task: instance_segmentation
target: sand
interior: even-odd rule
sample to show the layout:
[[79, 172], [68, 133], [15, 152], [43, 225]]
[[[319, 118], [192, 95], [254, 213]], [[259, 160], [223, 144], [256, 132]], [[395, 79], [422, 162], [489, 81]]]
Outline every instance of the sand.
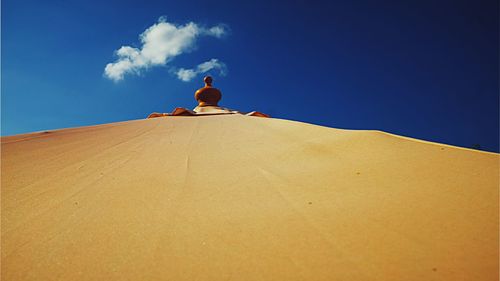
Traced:
[[20, 135], [2, 138], [1, 217], [1, 280], [364, 280], [498, 280], [499, 228], [499, 155], [401, 137], [378, 131], [341, 130], [284, 120], [233, 115], [196, 117], [166, 117]]

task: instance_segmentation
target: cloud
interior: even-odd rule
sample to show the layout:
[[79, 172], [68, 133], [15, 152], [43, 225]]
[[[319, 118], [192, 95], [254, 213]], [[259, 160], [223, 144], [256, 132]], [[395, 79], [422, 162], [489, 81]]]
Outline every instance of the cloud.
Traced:
[[202, 63], [197, 66], [196, 68], [192, 69], [188, 69], [180, 68], [180, 69], [176, 71], [177, 78], [185, 82], [189, 82], [190, 81], [199, 74], [202, 74], [208, 72], [213, 69], [218, 70], [220, 75], [225, 77], [227, 70], [227, 68], [225, 64], [217, 59], [212, 59], [210, 60]]
[[[142, 45], [139, 49], [129, 46], [123, 46], [115, 52], [118, 58], [115, 62], [107, 64], [104, 71], [104, 75], [108, 78], [116, 82], [122, 80], [126, 74], [139, 74], [141, 70], [156, 66], [164, 66], [177, 56], [190, 51], [195, 47], [196, 40], [201, 36], [208, 36], [220, 38], [227, 34], [227, 27], [223, 25], [218, 25], [208, 28], [203, 27], [191, 22], [184, 25], [178, 25], [167, 22], [163, 16], [158, 22], [147, 29], [139, 36]], [[191, 74], [185, 74], [187, 78]], [[216, 59], [215, 62], [221, 64]]]

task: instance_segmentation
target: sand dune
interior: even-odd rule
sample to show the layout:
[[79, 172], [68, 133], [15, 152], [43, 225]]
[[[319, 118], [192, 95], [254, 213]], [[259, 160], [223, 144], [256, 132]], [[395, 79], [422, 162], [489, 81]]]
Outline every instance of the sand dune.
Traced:
[[231, 115], [198, 117], [167, 117], [21, 135], [2, 138], [1, 219], [1, 274], [2, 280], [361, 280], [498, 280], [499, 228], [499, 155], [400, 137], [377, 131], [340, 130], [284, 120]]

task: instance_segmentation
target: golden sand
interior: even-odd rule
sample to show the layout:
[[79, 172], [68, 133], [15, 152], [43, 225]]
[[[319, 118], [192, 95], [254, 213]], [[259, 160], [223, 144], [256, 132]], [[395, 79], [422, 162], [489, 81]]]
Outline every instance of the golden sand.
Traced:
[[340, 130], [284, 120], [231, 115], [196, 117], [168, 117], [28, 134], [2, 138], [1, 219], [1, 280], [335, 280], [498, 280], [499, 228], [499, 155], [400, 137], [377, 131]]

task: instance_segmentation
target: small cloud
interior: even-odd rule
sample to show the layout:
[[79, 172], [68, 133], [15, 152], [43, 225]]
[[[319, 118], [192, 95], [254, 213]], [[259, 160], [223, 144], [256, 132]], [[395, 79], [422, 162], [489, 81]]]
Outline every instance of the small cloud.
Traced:
[[[139, 36], [142, 46], [138, 48], [127, 46], [123, 46], [115, 52], [118, 58], [115, 62], [106, 64], [104, 71], [104, 75], [108, 78], [116, 82], [122, 80], [126, 74], [138, 74], [141, 70], [156, 66], [164, 66], [177, 56], [190, 51], [195, 47], [196, 41], [200, 36], [210, 36], [220, 38], [227, 33], [227, 28], [223, 25], [218, 25], [208, 28], [203, 27], [191, 22], [184, 25], [178, 25], [167, 22], [165, 17], [161, 17], [158, 22], [147, 29]], [[183, 77], [190, 77], [189, 71]]]
[[191, 81], [197, 74], [193, 69], [184, 69], [182, 68], [178, 70], [176, 74], [179, 79], [185, 82]]
[[225, 64], [217, 59], [212, 59], [210, 60], [202, 63], [197, 66], [193, 69], [188, 69], [180, 68], [180, 69], [176, 71], [177, 78], [185, 82], [189, 82], [190, 81], [195, 77], [200, 74], [206, 73], [210, 71], [211, 70], [218, 70], [221, 76], [225, 76], [227, 73], [227, 68]]
[[222, 25], [217, 25], [219, 26], [215, 26], [207, 30], [206, 31], [207, 34], [215, 37], [220, 38], [226, 34], [227, 34], [227, 29], [226, 27]]

